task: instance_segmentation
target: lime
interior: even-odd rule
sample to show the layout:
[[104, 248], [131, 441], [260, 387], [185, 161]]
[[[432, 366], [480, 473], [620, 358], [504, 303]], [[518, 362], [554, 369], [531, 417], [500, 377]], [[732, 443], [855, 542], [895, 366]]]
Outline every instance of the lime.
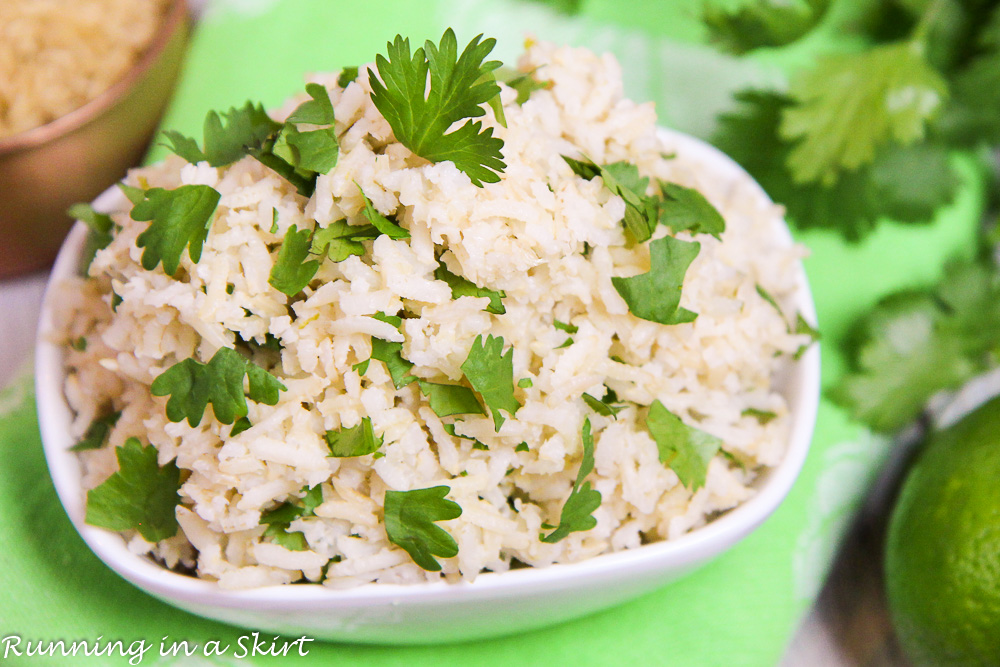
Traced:
[[991, 400], [954, 425], [931, 436], [907, 476], [891, 516], [886, 548], [886, 583], [892, 620], [904, 649], [916, 665], [1000, 665], [1000, 398]]

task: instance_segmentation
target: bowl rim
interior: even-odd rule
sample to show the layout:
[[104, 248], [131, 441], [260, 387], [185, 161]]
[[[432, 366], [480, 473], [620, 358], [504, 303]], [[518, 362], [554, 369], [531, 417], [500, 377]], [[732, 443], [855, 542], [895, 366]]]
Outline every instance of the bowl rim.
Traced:
[[130, 92], [149, 72], [172, 40], [175, 34], [190, 18], [188, 0], [169, 0], [167, 10], [151, 41], [141, 55], [124, 73], [119, 79], [93, 99], [48, 123], [28, 129], [6, 137], [0, 137], [0, 156], [34, 148], [68, 134], [90, 123], [125, 98]]
[[[132, 554], [119, 534], [85, 524], [79, 460], [67, 447], [73, 444], [65, 427], [71, 414], [62, 392], [63, 348], [53, 343], [55, 285], [77, 271], [79, 257], [88, 229], [78, 221], [60, 251], [44, 294], [36, 343], [35, 378], [39, 420], [45, 456], [58, 495], [77, 532], [106, 565], [137, 586], [163, 599], [230, 609], [244, 608], [250, 603], [262, 611], [359, 608], [375, 604], [429, 604], [443, 600], [484, 601], [529, 592], [533, 595], [579, 586], [582, 580], [590, 587], [614, 579], [624, 571], [636, 574], [661, 572], [664, 568], [688, 569], [741, 540], [773, 513], [790, 491], [803, 466], [810, 447], [820, 398], [820, 344], [815, 341], [789, 369], [788, 377], [797, 379], [798, 391], [786, 396], [793, 416], [784, 457], [779, 464], [758, 478], [756, 494], [716, 519], [677, 538], [596, 556], [581, 561], [477, 575], [474, 581], [440, 581], [405, 584], [370, 583], [342, 589], [317, 583], [276, 585], [237, 590], [221, 589], [217, 582], [175, 573], [143, 556]], [[722, 177], [746, 180], [769, 202], [766, 193], [738, 164], [719, 150], [692, 136], [660, 128], [658, 135], [695, 159], [709, 161]], [[801, 260], [796, 263], [794, 303], [803, 317], [816, 324], [814, 301]], [[95, 209], [106, 210], [125, 198], [114, 185], [94, 202]], [[779, 243], [790, 245], [794, 242], [786, 223], [781, 221], [777, 235]]]

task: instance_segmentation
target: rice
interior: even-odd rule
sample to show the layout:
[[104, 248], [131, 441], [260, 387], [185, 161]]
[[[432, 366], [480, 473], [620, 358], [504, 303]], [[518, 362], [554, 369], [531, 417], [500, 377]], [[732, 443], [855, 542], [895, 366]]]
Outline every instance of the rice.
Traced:
[[[612, 57], [530, 42], [518, 68], [552, 84], [519, 106], [514, 89], [502, 86], [506, 128], [488, 111], [485, 121], [504, 142], [505, 173], [499, 182], [478, 188], [450, 162], [428, 163], [395, 141], [388, 124], [371, 102], [367, 72], [341, 89], [334, 74], [311, 77], [327, 88], [335, 111], [340, 159], [306, 200], [285, 180], [250, 157], [220, 169], [172, 157], [159, 165], [132, 171], [126, 182], [141, 187], [213, 186], [222, 197], [198, 264], [184, 254], [176, 277], [142, 269], [136, 237], [147, 228], [122, 210], [112, 214], [121, 229], [90, 265], [89, 277], [65, 286], [65, 342], [86, 338], [86, 348], [67, 350], [66, 398], [75, 412], [74, 435], [81, 438], [95, 418], [110, 410], [122, 411], [103, 448], [81, 452], [85, 488], [96, 488], [117, 469], [115, 449], [133, 436], [156, 447], [160, 466], [175, 459], [183, 474], [178, 535], [152, 544], [125, 530], [131, 549], [231, 588], [306, 581], [342, 588], [372, 583], [472, 580], [482, 572], [572, 562], [683, 535], [752, 497], [754, 479], [782, 460], [789, 430], [788, 407], [772, 383], [808, 338], [792, 333], [794, 280], [802, 250], [777, 242], [782, 212], [749, 183], [720, 182], [707, 168], [659, 136], [653, 106], [624, 99], [619, 67]], [[561, 156], [586, 156], [598, 164], [629, 160], [645, 175], [698, 189], [723, 215], [727, 227], [720, 239], [698, 233], [701, 250], [685, 275], [681, 305], [699, 314], [691, 323], [664, 325], [634, 317], [610, 280], [650, 270], [646, 245], [625, 243], [623, 201], [600, 182], [575, 176]], [[218, 350], [251, 342], [250, 357], [286, 385], [275, 406], [248, 401], [250, 428], [234, 436], [208, 410], [198, 427], [166, 418], [166, 397], [152, 396], [149, 385], [166, 369], [190, 357], [206, 363]], [[372, 337], [398, 342], [418, 379], [443, 383], [463, 382], [462, 365], [478, 336], [499, 336], [512, 351], [518, 408], [498, 430], [490, 415], [464, 415], [450, 433], [415, 382], [398, 390], [382, 362], [357, 367], [372, 354]], [[364, 224], [360, 187], [382, 214], [395, 216], [411, 238], [366, 240], [365, 254], [323, 263], [302, 293], [290, 299], [267, 282], [288, 229], [324, 227], [339, 219]], [[441, 572], [426, 571], [388, 537], [383, 513], [386, 493], [443, 486], [462, 516], [436, 523], [457, 541], [458, 556], [440, 559]], [[700, 488], [688, 488], [661, 458], [645, 421], [656, 400], [685, 423], [723, 440]], [[550, 544], [540, 538], [555, 527], [581, 467], [585, 418], [594, 430], [594, 470], [586, 479], [603, 496], [592, 527]], [[322, 496], [312, 515], [294, 519], [286, 530], [302, 533], [303, 548], [289, 549], [266, 536], [262, 516], [318, 487]], [[324, 433], [356, 426], [366, 418], [385, 442], [376, 454], [333, 458]], [[489, 297], [453, 297], [448, 284], [434, 277], [438, 257], [452, 272], [488, 289], [503, 291], [506, 314], [488, 313]], [[616, 416], [597, 414], [581, 396], [602, 397], [607, 386], [624, 407]], [[373, 315], [405, 313], [399, 329]], [[280, 353], [262, 348], [268, 336], [281, 343]], [[276, 115], [288, 114], [303, 99], [295, 99]]]
[[164, 16], [169, 0], [4, 0], [0, 5], [0, 139], [46, 124], [80, 107], [94, 99], [118, 81], [147, 48]]

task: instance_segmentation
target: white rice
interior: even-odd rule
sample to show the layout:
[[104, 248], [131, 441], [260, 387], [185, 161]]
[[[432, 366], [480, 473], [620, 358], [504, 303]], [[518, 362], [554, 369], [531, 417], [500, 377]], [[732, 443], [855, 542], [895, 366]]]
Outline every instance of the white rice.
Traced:
[[[788, 409], [771, 382], [805, 340], [757, 290], [763, 287], [794, 317], [789, 307], [800, 250], [777, 242], [781, 213], [748, 183], [721, 183], [703, 166], [658, 139], [653, 106], [624, 100], [619, 67], [611, 57], [537, 42], [530, 45], [519, 66], [554, 84], [517, 106], [513, 89], [502, 90], [507, 128], [485, 117], [504, 144], [505, 172], [500, 182], [478, 188], [450, 162], [430, 164], [394, 141], [389, 125], [372, 104], [366, 71], [342, 90], [333, 74], [312, 77], [329, 88], [340, 139], [340, 160], [308, 201], [277, 175], [250, 157], [222, 169], [176, 159], [130, 173], [128, 182], [147, 186], [212, 185], [222, 197], [199, 264], [183, 255], [178, 278], [142, 269], [136, 238], [147, 226], [120, 212], [112, 216], [123, 229], [92, 263], [89, 278], [67, 286], [66, 341], [87, 337], [86, 350], [69, 350], [66, 395], [76, 413], [74, 436], [109, 408], [123, 412], [103, 449], [81, 452], [87, 489], [97, 486], [117, 468], [114, 449], [132, 435], [157, 447], [161, 466], [174, 458], [184, 473], [177, 536], [152, 545], [130, 531], [130, 547], [233, 589], [306, 580], [341, 588], [372, 582], [407, 583], [506, 571], [514, 560], [534, 567], [573, 561], [685, 534], [751, 497], [753, 479], [782, 459], [788, 435]], [[665, 326], [633, 317], [610, 279], [649, 270], [646, 246], [624, 247], [623, 202], [600, 183], [576, 177], [560, 156], [584, 154], [600, 165], [628, 159], [645, 175], [698, 188], [727, 220], [722, 240], [698, 234], [701, 250], [685, 276], [681, 305], [699, 314], [693, 323]], [[232, 438], [209, 409], [198, 428], [166, 419], [166, 397], [151, 397], [149, 386], [162, 371], [191, 356], [206, 363], [219, 348], [270, 333], [284, 346], [268, 369], [288, 387], [274, 407], [248, 401], [252, 428]], [[456, 430], [479, 439], [489, 451], [473, 449], [473, 441], [449, 436], [415, 384], [396, 390], [383, 364], [373, 360], [363, 378], [352, 367], [371, 353], [371, 335], [400, 342], [416, 376], [438, 382], [457, 382], [472, 343], [479, 334], [500, 336], [513, 348], [514, 379], [531, 378], [533, 386], [514, 390], [522, 406], [497, 434], [489, 416], [467, 416]], [[356, 181], [383, 214], [396, 216], [412, 238], [366, 242], [366, 256], [324, 262], [304, 293], [292, 301], [267, 283], [281, 241], [290, 225], [310, 229], [343, 218], [360, 224], [363, 204]], [[381, 514], [385, 493], [444, 484], [462, 517], [438, 523], [459, 543], [458, 557], [441, 559], [442, 573], [424, 571], [387, 538]], [[742, 467], [720, 453], [711, 461], [705, 485], [692, 494], [661, 461], [644, 422], [647, 408], [656, 399], [685, 422], [718, 437]], [[549, 545], [539, 540], [545, 524], [555, 526], [580, 467], [584, 418], [594, 425], [596, 470], [587, 478], [602, 495], [596, 526]], [[262, 538], [261, 514], [321, 484], [323, 504], [288, 528], [303, 532], [309, 549], [294, 552]], [[330, 458], [324, 431], [357, 425], [366, 416], [384, 440], [383, 457]], [[452, 298], [449, 286], [433, 277], [437, 252], [450, 268], [479, 285], [505, 292], [506, 315], [488, 314], [486, 298]], [[606, 384], [628, 405], [615, 419], [596, 414], [580, 399], [583, 392], [602, 397]], [[369, 316], [407, 310], [401, 333]], [[579, 327], [568, 348], [554, 319]], [[744, 413], [749, 407], [778, 414], [766, 424]], [[115, 313], [110, 307], [112, 290], [123, 298]], [[271, 234], [272, 209], [278, 210], [278, 231]]]

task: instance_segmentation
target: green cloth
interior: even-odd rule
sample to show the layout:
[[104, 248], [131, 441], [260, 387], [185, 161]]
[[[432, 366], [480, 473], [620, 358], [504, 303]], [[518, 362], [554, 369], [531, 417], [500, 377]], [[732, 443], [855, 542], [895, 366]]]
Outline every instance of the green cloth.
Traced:
[[[369, 62], [398, 31], [419, 43], [453, 25], [462, 43], [481, 31], [499, 39], [496, 55], [508, 61], [517, 56], [527, 29], [539, 38], [615, 52], [624, 66], [627, 93], [637, 100], [656, 100], [663, 124], [703, 136], [711, 130], [713, 113], [726, 105], [731, 90], [750, 81], [780, 80], [780, 69], [734, 61], [691, 42], [703, 36], [696, 19], [697, 1], [597, 0], [582, 3], [582, 17], [571, 18], [535, 5], [503, 0], [352, 1], [312, 0], [217, 0], [197, 30], [181, 85], [164, 126], [196, 133], [207, 110], [239, 105], [248, 97], [272, 106], [302, 87], [302, 73]], [[887, 450], [887, 442], [850, 423], [838, 408], [822, 402], [813, 447], [797, 484], [776, 514], [741, 544], [692, 575], [629, 603], [583, 619], [518, 636], [465, 644], [394, 648], [313, 642], [306, 657], [286, 658], [298, 665], [379, 666], [467, 665], [507, 667], [525, 665], [662, 665], [726, 667], [776, 665], [801, 617], [816, 596], [842, 532]], [[140, 665], [274, 665], [282, 659], [174, 658], [158, 656], [160, 638], [202, 645], [213, 639], [232, 644], [249, 631], [193, 617], [143, 594], [102, 565], [78, 537], [61, 508], [49, 480], [41, 450], [30, 382], [27, 378], [0, 394], [0, 640], [16, 634], [24, 640], [145, 640], [155, 645]], [[806, 264], [818, 307], [823, 346], [824, 385], [830, 385], [843, 365], [835, 347], [853, 318], [890, 290], [936, 281], [947, 258], [970, 254], [983, 197], [970, 164], [962, 163], [966, 184], [954, 205], [929, 226], [907, 228], [886, 224], [864, 244], [851, 246], [824, 231], [798, 235], [813, 251]], [[4, 658], [0, 642], [0, 663], [66, 666], [67, 658]], [[126, 658], [75, 658], [73, 665], [125, 665]]]

